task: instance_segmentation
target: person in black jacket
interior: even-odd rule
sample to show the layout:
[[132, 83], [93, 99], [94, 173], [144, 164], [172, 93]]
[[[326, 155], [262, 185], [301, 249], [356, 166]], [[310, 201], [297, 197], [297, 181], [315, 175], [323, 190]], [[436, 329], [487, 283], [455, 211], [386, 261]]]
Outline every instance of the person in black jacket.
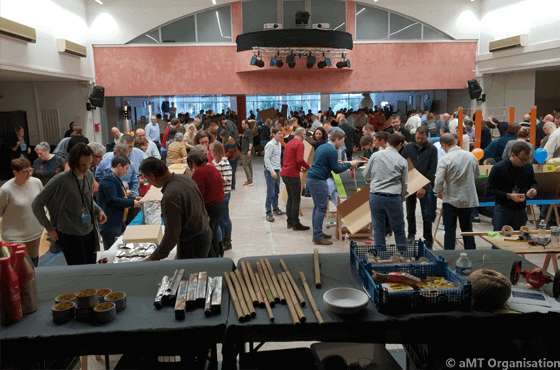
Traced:
[[349, 125], [347, 119], [342, 117], [339, 121], [339, 128], [340, 128], [345, 132], [346, 136], [344, 142], [345, 140], [346, 153], [347, 159], [348, 161], [352, 161], [353, 150], [354, 146], [355, 137], [354, 137], [356, 133], [355, 129]]
[[89, 140], [87, 137], [83, 136], [82, 128], [79, 126], [75, 126], [74, 128], [75, 134], [70, 140], [67, 147], [67, 152], [69, 153], [74, 145], [81, 142], [85, 143], [86, 145], [89, 144]]
[[11, 168], [11, 161], [20, 157], [22, 153], [20, 146], [21, 143], [16, 133], [14, 132], [7, 132], [2, 134], [2, 142], [0, 146], [0, 152], [1, 156], [0, 163], [0, 180], [8, 180], [14, 177], [13, 172]]
[[437, 167], [437, 161], [438, 155], [437, 148], [428, 142], [429, 129], [425, 125], [418, 128], [415, 135], [416, 142], [408, 144], [405, 146], [401, 154], [405, 159], [410, 159], [417, 170], [431, 182], [421, 188], [416, 194], [412, 194], [406, 199], [408, 231], [407, 243], [414, 242], [416, 231], [416, 220], [415, 216], [417, 200], [418, 198], [420, 201], [423, 223], [423, 234], [425, 246], [429, 249], [432, 249], [433, 242], [432, 225], [435, 219], [435, 215], [433, 211], [432, 202], [438, 201], [434, 197], [433, 188]]

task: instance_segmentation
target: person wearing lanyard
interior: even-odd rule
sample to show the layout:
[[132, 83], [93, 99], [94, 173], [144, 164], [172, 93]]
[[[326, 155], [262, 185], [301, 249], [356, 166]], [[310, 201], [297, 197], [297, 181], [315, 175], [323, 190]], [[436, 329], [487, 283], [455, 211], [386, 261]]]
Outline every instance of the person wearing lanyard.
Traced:
[[[41, 225], [46, 228], [49, 235], [60, 246], [69, 265], [92, 264], [96, 262], [96, 251], [100, 251], [98, 224], [103, 224], [107, 221], [107, 217], [103, 211], [93, 200], [93, 175], [89, 170], [94, 157], [90, 148], [85, 143], [78, 143], [71, 150], [68, 157], [68, 162], [70, 169], [55, 176], [51, 180], [36, 197], [32, 203], [33, 213]], [[46, 217], [44, 206], [49, 211], [50, 219]]]
[[141, 208], [140, 197], [133, 199], [127, 199], [127, 192], [121, 179], [128, 171], [130, 166], [130, 161], [125, 155], [119, 155], [112, 160], [111, 171], [105, 175], [99, 184], [98, 195], [98, 203], [107, 216], [107, 222], [99, 228], [103, 241], [104, 249], [107, 250], [111, 247], [117, 237], [119, 237], [125, 230], [126, 221], [129, 208]]
[[31, 148], [25, 143], [24, 134], [24, 128], [20, 126], [19, 126], [15, 128], [15, 131], [17, 135], [20, 142], [20, 148], [22, 153], [20, 157], [21, 158], [27, 158], [27, 157], [31, 152]]

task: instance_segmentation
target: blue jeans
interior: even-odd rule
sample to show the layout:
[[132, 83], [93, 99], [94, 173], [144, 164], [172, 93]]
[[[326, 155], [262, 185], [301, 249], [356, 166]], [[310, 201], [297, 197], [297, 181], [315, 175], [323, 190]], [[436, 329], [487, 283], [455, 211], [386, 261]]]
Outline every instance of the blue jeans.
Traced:
[[502, 227], [507, 225], [511, 226], [514, 230], [518, 230], [522, 227], [526, 225], [527, 221], [527, 214], [525, 208], [521, 210], [515, 211], [511, 210], [496, 203], [494, 209], [494, 213], [492, 218], [493, 230], [496, 231], [501, 231]]
[[[444, 226], [444, 250], [455, 250], [457, 219], [459, 219], [459, 224], [462, 232], [473, 232], [471, 215], [472, 209], [470, 208], [458, 208], [447, 203], [443, 203], [442, 208], [442, 215]], [[476, 249], [476, 246], [474, 236], [464, 236], [463, 239], [465, 249]]]
[[232, 223], [229, 214], [229, 203], [231, 195], [231, 192], [226, 195], [225, 194], [225, 198], [223, 202], [223, 213], [222, 217], [220, 221], [220, 226], [224, 237], [231, 237], [232, 231]]
[[326, 180], [318, 180], [307, 177], [306, 182], [307, 186], [311, 193], [314, 205], [312, 213], [313, 235], [313, 239], [323, 239], [323, 221], [328, 208], [328, 186]]
[[272, 212], [279, 210], [278, 206], [278, 202], [280, 179], [280, 170], [275, 170], [277, 177], [276, 179], [272, 178], [272, 177], [269, 171], [265, 169], [264, 173], [267, 187], [267, 192], [265, 205], [266, 215], [272, 215]]
[[387, 196], [370, 193], [369, 200], [372, 223], [374, 233], [375, 245], [386, 245], [385, 238], [386, 227], [385, 222], [386, 216], [389, 217], [395, 237], [396, 244], [399, 246], [406, 246], [406, 238], [402, 197], [399, 195], [391, 195]]
[[120, 237], [124, 232], [125, 228], [125, 224], [126, 223], [122, 222], [117, 225], [110, 224], [104, 223], [106, 224], [99, 225], [100, 229], [100, 233], [103, 239], [104, 250], [109, 250], [114, 243], [116, 238]]
[[236, 179], [236, 172], [238, 161], [240, 157], [239, 155], [236, 159], [232, 160], [229, 161], [230, 164], [232, 168], [232, 181], [231, 188], [232, 190], [235, 189]]

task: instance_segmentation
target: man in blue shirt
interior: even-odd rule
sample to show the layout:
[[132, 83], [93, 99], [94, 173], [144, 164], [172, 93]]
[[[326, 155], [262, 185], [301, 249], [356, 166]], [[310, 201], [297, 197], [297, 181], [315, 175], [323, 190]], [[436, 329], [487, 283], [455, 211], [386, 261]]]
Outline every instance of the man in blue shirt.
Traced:
[[[327, 120], [323, 123], [323, 127], [327, 132], [329, 135], [334, 132], [337, 131], [341, 132], [342, 134], [346, 135], [346, 133], [341, 128], [332, 125], [332, 122], [336, 122], [333, 118], [333, 116], [329, 116]], [[341, 147], [342, 151], [342, 159], [345, 158], [346, 147], [344, 143], [344, 141]]]
[[[131, 162], [131, 165], [128, 171], [121, 179], [126, 189], [127, 189], [128, 197], [134, 198], [138, 194], [139, 182], [139, 175], [138, 168], [131, 159], [129, 146], [123, 143], [120, 143], [115, 146], [114, 152], [109, 152], [103, 155], [103, 158], [97, 167], [95, 174], [95, 178], [98, 182], [108, 174], [111, 170], [112, 161], [116, 156], [121, 155], [128, 157]], [[138, 150], [137, 148], [133, 148]]]
[[157, 117], [156, 116], [152, 116], [151, 118], [151, 122], [145, 126], [146, 138], [154, 142], [158, 148], [159, 151], [161, 147], [160, 142], [160, 128], [157, 121]]
[[353, 161], [349, 163], [339, 164], [337, 150], [343, 146], [345, 136], [343, 132], [335, 131], [329, 137], [330, 143], [319, 146], [315, 152], [313, 162], [307, 176], [306, 183], [311, 192], [314, 205], [312, 214], [313, 232], [313, 243], [320, 245], [329, 245], [333, 242], [326, 240], [333, 236], [323, 233], [323, 222], [328, 206], [328, 189], [327, 180], [331, 175], [331, 171], [337, 173], [341, 173], [352, 167], [358, 167], [358, 161]]

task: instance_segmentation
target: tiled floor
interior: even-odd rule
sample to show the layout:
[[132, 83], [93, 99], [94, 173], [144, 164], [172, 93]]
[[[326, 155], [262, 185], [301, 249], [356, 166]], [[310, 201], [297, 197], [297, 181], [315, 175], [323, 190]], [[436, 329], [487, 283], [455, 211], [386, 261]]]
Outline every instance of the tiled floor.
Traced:
[[[233, 225], [232, 241], [233, 249], [226, 252], [225, 256], [231, 258], [236, 262], [241, 258], [251, 256], [313, 253], [315, 246], [312, 242], [312, 231], [294, 231], [286, 228], [286, 215], [275, 216], [275, 222], [269, 222], [265, 220], [264, 204], [266, 196], [266, 185], [264, 179], [262, 157], [258, 157], [253, 160], [254, 170], [254, 186], [242, 186], [246, 179], [242, 166], [238, 166], [237, 175], [237, 187], [232, 192], [230, 203], [230, 214]], [[349, 245], [334, 238], [331, 246], [318, 246], [319, 253], [349, 253]], [[303, 197], [301, 205], [303, 214], [301, 223], [311, 227], [311, 213], [313, 206], [312, 199]], [[295, 342], [293, 343], [268, 343], [260, 350], [270, 350], [283, 348], [308, 347], [314, 342]], [[492, 229], [491, 220], [481, 215], [481, 222], [474, 225], [474, 231], [488, 231]], [[88, 356], [88, 369], [105, 369], [104, 358], [97, 360], [95, 356]], [[540, 255], [528, 255], [525, 257], [540, 267], [543, 263], [544, 257]], [[476, 241], [477, 249], [491, 249], [490, 245], [478, 237]], [[417, 213], [418, 236], [421, 234], [422, 226], [420, 210], [418, 206]], [[435, 237], [443, 242], [443, 228], [441, 224]], [[111, 368], [118, 360], [119, 356], [111, 356]], [[398, 345], [387, 345], [387, 349], [403, 349]], [[284, 212], [285, 206], [280, 199], [280, 207]], [[394, 242], [394, 238], [390, 237], [386, 242], [390, 243]], [[434, 249], [441, 249], [436, 245]], [[551, 266], [548, 272], [552, 272]], [[456, 235], [460, 235], [458, 230]]]

